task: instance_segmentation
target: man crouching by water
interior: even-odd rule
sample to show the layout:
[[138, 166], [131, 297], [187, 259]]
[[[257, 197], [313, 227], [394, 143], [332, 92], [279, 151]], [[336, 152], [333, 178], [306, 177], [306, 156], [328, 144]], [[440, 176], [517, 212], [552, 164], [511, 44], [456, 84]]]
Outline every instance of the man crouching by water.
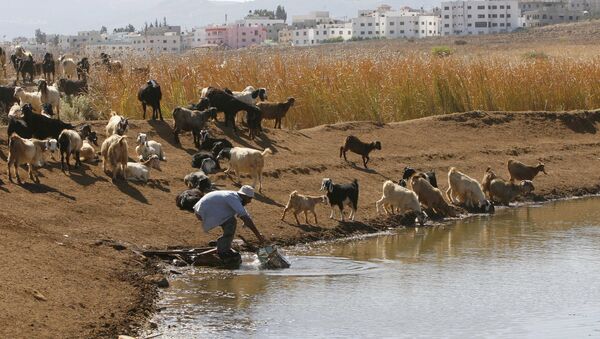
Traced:
[[223, 235], [217, 241], [217, 252], [220, 258], [227, 263], [231, 260], [241, 259], [238, 253], [231, 249], [232, 242], [236, 231], [236, 216], [240, 218], [243, 222], [256, 236], [262, 245], [265, 241], [265, 239], [256, 227], [253, 221], [244, 206], [250, 203], [254, 196], [254, 190], [251, 186], [245, 185], [238, 191], [215, 191], [206, 195], [197, 202], [193, 207], [196, 217], [202, 221], [204, 231], [207, 232], [216, 227], [221, 226], [223, 230]]

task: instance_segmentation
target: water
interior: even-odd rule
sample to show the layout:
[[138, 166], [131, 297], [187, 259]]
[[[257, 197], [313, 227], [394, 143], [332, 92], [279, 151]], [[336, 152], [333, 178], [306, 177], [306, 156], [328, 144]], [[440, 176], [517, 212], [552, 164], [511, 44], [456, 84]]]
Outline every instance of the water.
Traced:
[[499, 211], [494, 217], [481, 216], [433, 228], [408, 229], [371, 238], [288, 249], [286, 253], [293, 267], [282, 271], [259, 271], [252, 257], [246, 257], [244, 266], [237, 272], [192, 269], [174, 281], [171, 288], [164, 293], [160, 306], [165, 307], [155, 318], [165, 338], [252, 337], [330, 337], [447, 337], [451, 338], [508, 337], [563, 338], [600, 337], [600, 198], [589, 198]]

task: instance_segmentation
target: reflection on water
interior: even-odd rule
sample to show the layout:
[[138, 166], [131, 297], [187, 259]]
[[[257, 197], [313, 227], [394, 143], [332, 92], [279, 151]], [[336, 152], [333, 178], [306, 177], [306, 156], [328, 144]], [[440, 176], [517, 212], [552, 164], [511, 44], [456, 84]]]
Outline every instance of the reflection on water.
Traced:
[[238, 272], [216, 272], [212, 270], [194, 270], [174, 282], [160, 303], [165, 309], [155, 317], [166, 337], [174, 338], [225, 337], [412, 337], [418, 336], [453, 337], [567, 337], [600, 336], [600, 199], [590, 198], [500, 211], [494, 217], [480, 216], [439, 227], [400, 230], [394, 234], [365, 239], [296, 248], [286, 251], [293, 263], [290, 270], [264, 272], [258, 270], [250, 257]]

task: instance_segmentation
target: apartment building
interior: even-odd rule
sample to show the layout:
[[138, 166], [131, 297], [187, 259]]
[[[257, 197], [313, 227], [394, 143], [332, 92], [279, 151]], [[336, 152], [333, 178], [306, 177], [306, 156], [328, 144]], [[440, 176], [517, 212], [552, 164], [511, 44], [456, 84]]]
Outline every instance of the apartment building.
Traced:
[[454, 1], [442, 2], [441, 9], [441, 35], [474, 35], [500, 33], [512, 31], [520, 26], [520, 15], [519, 2], [515, 0], [490, 0], [486, 1]]
[[392, 10], [391, 6], [383, 5], [374, 10], [362, 10], [358, 12], [358, 17], [351, 20], [354, 38], [363, 39], [390, 38], [422, 38], [440, 35], [440, 18], [432, 13], [426, 13], [414, 10], [408, 7], [404, 7], [399, 10]]
[[336, 39], [340, 39], [346, 41], [352, 38], [352, 23], [346, 23], [342, 24], [321, 24], [317, 25], [313, 28], [308, 28], [296, 29], [291, 32], [291, 42], [293, 46], [306, 46], [319, 44]]
[[248, 46], [258, 45], [265, 41], [267, 36], [267, 28], [257, 25], [253, 25], [251, 26], [244, 24], [245, 25], [235, 24], [233, 25], [229, 25], [226, 27], [224, 44], [229, 47], [234, 49], [243, 48], [250, 47]]
[[573, 1], [559, 0], [547, 0], [543, 1], [539, 0], [527, 0], [518, 2], [521, 13], [522, 19], [521, 23], [522, 27], [535, 27], [566, 22], [570, 22], [577, 21], [583, 18], [585, 14], [584, 11], [590, 10], [590, 4], [586, 1], [577, 0]]
[[260, 26], [266, 29], [266, 40], [278, 41], [279, 36], [278, 32], [287, 26], [283, 20], [277, 19], [271, 19], [267, 17], [248, 17], [241, 20], [237, 20], [235, 24], [243, 26], [252, 27]]

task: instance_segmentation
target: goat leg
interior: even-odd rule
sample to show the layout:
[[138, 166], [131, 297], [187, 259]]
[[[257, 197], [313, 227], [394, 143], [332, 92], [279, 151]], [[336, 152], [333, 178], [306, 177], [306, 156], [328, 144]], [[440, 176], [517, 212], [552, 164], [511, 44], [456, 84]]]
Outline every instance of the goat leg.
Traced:
[[363, 162], [365, 169], [368, 169], [367, 164], [368, 163], [370, 159], [369, 160], [369, 156], [363, 156]]
[[161, 110], [160, 106], [159, 104], [157, 111], [158, 109], [158, 111], [160, 118], [161, 121], [164, 121]]
[[306, 224], [310, 225], [310, 223], [308, 219], [307, 213], [306, 209], [304, 212], [305, 220]]
[[286, 214], [289, 209], [289, 206], [286, 206], [284, 209], [284, 211], [282, 215], [281, 220], [284, 221]]
[[145, 121], [146, 117], [146, 104], [142, 102], [143, 114], [143, 118]]
[[298, 220], [297, 214], [298, 213], [294, 212], [294, 216], [297, 222], [297, 225], [300, 225], [299, 218]]
[[315, 221], [315, 225], [318, 225], [317, 216], [315, 211], [313, 210], [312, 212], [314, 216]]

